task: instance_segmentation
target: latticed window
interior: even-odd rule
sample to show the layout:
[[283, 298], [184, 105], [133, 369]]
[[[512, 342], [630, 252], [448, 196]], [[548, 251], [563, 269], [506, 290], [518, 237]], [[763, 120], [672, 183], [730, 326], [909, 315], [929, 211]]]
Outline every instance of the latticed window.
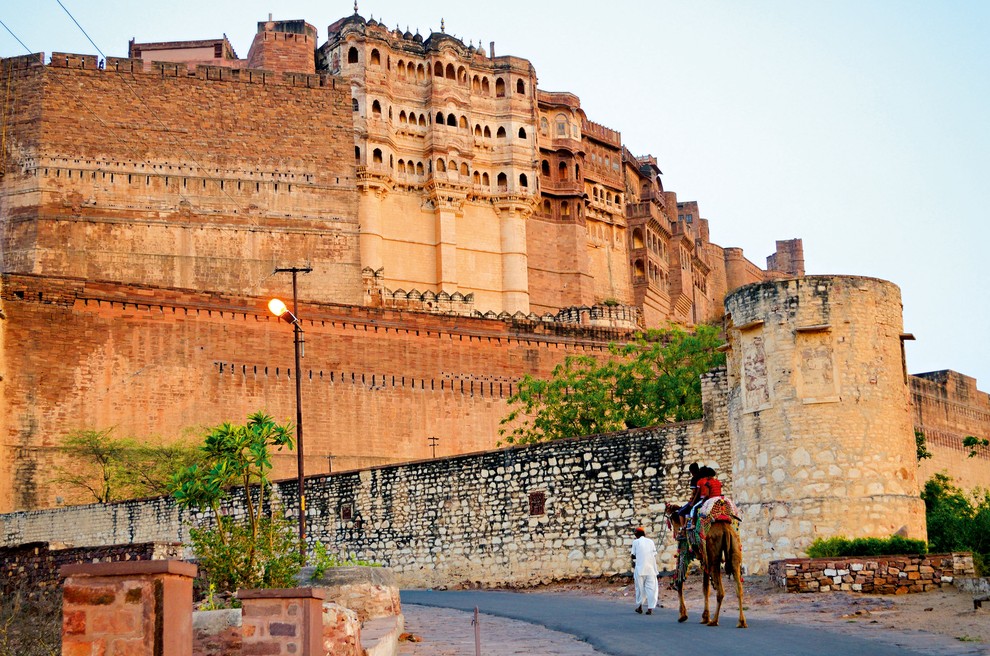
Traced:
[[545, 514], [545, 508], [546, 496], [544, 491], [535, 491], [529, 493], [529, 514], [532, 516]]

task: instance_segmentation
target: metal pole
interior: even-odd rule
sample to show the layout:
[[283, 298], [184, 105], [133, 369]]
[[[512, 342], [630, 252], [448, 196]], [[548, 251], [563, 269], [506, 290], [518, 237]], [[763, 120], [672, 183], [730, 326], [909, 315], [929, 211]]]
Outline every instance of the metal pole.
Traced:
[[293, 323], [294, 337], [296, 412], [297, 454], [297, 471], [299, 502], [299, 550], [304, 565], [306, 561], [306, 519], [303, 427], [301, 397], [301, 380], [302, 376], [301, 359], [304, 355], [304, 343], [303, 332], [299, 318], [298, 309], [297, 274], [301, 272], [306, 273], [313, 271], [310, 267], [275, 268], [274, 273], [285, 272], [292, 272], [293, 307], [292, 311], [295, 319]]
[[475, 652], [476, 656], [481, 656], [481, 637], [479, 615], [479, 608], [476, 606], [474, 610], [474, 618], [472, 622], [474, 626], [475, 648]]

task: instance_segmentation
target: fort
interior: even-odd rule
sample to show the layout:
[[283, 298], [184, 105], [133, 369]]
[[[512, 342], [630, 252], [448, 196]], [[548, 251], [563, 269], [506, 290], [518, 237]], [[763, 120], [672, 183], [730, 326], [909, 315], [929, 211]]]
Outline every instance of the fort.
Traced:
[[[306, 21], [263, 21], [245, 60], [225, 40], [130, 44], [128, 59], [59, 53], [8, 58], [0, 62], [3, 149], [0, 155], [0, 508], [3, 544], [46, 539], [91, 544], [177, 538], [178, 511], [139, 504], [57, 509], [69, 496], [49, 478], [63, 436], [74, 429], [115, 427], [124, 435], [167, 438], [264, 408], [281, 419], [293, 416], [295, 379], [301, 377], [307, 429], [306, 471], [324, 481], [317, 534], [372, 552], [396, 548], [418, 566], [456, 576], [463, 552], [442, 563], [426, 544], [431, 507], [459, 524], [453, 534], [489, 545], [493, 575], [512, 581], [531, 546], [513, 556], [491, 546], [514, 527], [543, 531], [542, 550], [575, 538], [577, 518], [601, 526], [559, 565], [563, 575], [615, 557], [626, 521], [683, 491], [685, 467], [693, 458], [718, 464], [746, 515], [746, 546], [755, 570], [771, 556], [797, 555], [818, 534], [925, 536], [919, 484], [936, 471], [948, 470], [963, 487], [990, 486], [985, 446], [970, 458], [962, 437], [990, 433], [990, 397], [958, 372], [907, 375], [899, 290], [892, 283], [849, 276], [805, 276], [802, 240], [781, 240], [762, 269], [736, 249], [713, 244], [698, 205], [664, 189], [658, 158], [633, 155], [618, 131], [588, 119], [574, 93], [541, 91], [533, 63], [470, 46], [445, 33], [403, 34], [355, 14], [329, 25], [325, 44]], [[507, 400], [523, 375], [545, 376], [570, 353], [603, 353], [609, 343], [669, 322], [684, 326], [716, 321], [726, 328], [728, 366], [706, 378], [706, 416], [701, 422], [526, 449], [495, 450]], [[289, 281], [275, 267], [311, 266], [299, 279], [300, 312], [308, 343], [301, 371], [293, 370], [291, 333], [264, 309], [268, 297], [290, 293]], [[924, 434], [934, 458], [917, 463], [914, 431]], [[61, 516], [72, 526], [97, 526], [89, 536], [58, 534]], [[275, 475], [292, 476], [295, 456], [279, 456]], [[535, 491], [555, 514], [528, 514]], [[430, 460], [429, 437], [438, 437], [438, 460]]]

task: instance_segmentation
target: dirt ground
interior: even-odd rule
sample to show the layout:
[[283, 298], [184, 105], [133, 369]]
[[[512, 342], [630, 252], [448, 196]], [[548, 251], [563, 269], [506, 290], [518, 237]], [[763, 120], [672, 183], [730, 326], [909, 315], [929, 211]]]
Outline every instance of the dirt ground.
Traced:
[[[817, 593], [788, 593], [770, 583], [766, 576], [747, 576], [744, 582], [744, 611], [749, 621], [761, 618], [797, 624], [811, 625], [847, 633], [876, 635], [883, 632], [924, 631], [948, 636], [962, 643], [985, 646], [990, 654], [990, 602], [985, 602], [983, 608], [974, 610], [973, 593], [962, 592], [951, 586], [924, 593], [891, 596], [841, 592]], [[538, 588], [545, 591], [634, 599], [633, 584], [628, 578], [600, 579], [554, 584]], [[691, 575], [685, 587], [685, 597], [690, 621], [699, 621], [703, 606], [700, 577]], [[738, 611], [734, 585], [726, 580], [726, 592], [720, 624], [734, 626]], [[666, 586], [670, 579], [664, 577], [661, 588], [660, 603], [667, 608], [677, 608], [677, 593]], [[710, 602], [714, 610], [715, 599], [713, 591]]]

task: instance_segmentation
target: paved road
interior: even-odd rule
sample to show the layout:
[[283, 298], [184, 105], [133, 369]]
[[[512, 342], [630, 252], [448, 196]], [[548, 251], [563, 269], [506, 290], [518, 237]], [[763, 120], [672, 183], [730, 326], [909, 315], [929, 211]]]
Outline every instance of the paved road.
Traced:
[[725, 654], [755, 654], [761, 656], [843, 656], [865, 654], [872, 656], [897, 656], [938, 653], [983, 654], [982, 646], [940, 644], [936, 650], [932, 644], [907, 634], [896, 642], [880, 641], [763, 619], [747, 618], [750, 629], [737, 629], [734, 604], [724, 607], [719, 627], [701, 626], [697, 612], [685, 624], [678, 624], [676, 609], [657, 609], [654, 616], [638, 615], [632, 612], [631, 604], [618, 601], [548, 593], [530, 594], [496, 591], [444, 591], [403, 590], [401, 594], [402, 603], [472, 611], [477, 606], [482, 613], [525, 621], [575, 636], [602, 652], [614, 656], [643, 656], [684, 653], [687, 645], [704, 645], [703, 652]]

